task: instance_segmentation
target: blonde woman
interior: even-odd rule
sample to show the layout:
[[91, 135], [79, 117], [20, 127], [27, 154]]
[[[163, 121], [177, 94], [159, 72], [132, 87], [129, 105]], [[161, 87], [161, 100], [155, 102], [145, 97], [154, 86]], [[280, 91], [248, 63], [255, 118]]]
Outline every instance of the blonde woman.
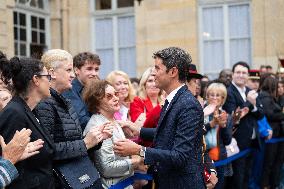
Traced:
[[[214, 112], [204, 117], [206, 130], [206, 134], [205, 136], [207, 149], [210, 157], [212, 160], [217, 161], [221, 159], [225, 159], [227, 156], [225, 146], [230, 144], [232, 137], [232, 123], [228, 117], [227, 113], [222, 110], [222, 106], [225, 102], [227, 97], [227, 90], [224, 84], [216, 82], [212, 82], [208, 87], [206, 93], [207, 105], [215, 106], [216, 108]], [[224, 180], [224, 172], [227, 167], [223, 166], [217, 167], [218, 182], [215, 188], [223, 188]]]
[[119, 111], [115, 113], [115, 118], [118, 120], [122, 120], [124, 121], [128, 119], [128, 115], [130, 103], [131, 103], [134, 97], [134, 90], [132, 86], [131, 82], [128, 75], [125, 72], [121, 71], [112, 71], [111, 74], [110, 72], [106, 78], [106, 79], [115, 89], [118, 93], [119, 101], [119, 107], [120, 105]]
[[[155, 83], [155, 79], [152, 70], [153, 72], [153, 67], [149, 67], [143, 74], [140, 81], [139, 88], [139, 96], [135, 97], [133, 101], [130, 105], [130, 117], [132, 122], [136, 122], [139, 118], [140, 120], [144, 113], [146, 117], [146, 118], [143, 122], [143, 126], [146, 127], [151, 128], [155, 128], [157, 125], [160, 115], [161, 109], [162, 95], [162, 91], [158, 88], [156, 87]], [[150, 142], [143, 141], [143, 142], [145, 146], [148, 146], [152, 143]]]
[[[51, 86], [50, 91], [51, 95], [52, 96], [40, 102], [34, 111], [41, 124], [45, 129], [54, 143], [54, 152], [53, 165], [55, 169], [59, 167], [64, 163], [71, 162], [76, 158], [81, 158], [88, 157], [87, 151], [94, 148], [98, 143], [107, 138], [103, 138], [103, 128], [96, 128], [92, 129], [83, 137], [79, 119], [70, 101], [66, 99], [62, 96], [62, 93], [68, 90], [72, 87], [71, 83], [74, 78], [72, 55], [66, 51], [61, 49], [50, 49], [42, 57], [42, 61], [50, 74], [51, 78]], [[56, 183], [56, 187], [61, 188], [65, 188], [65, 183], [62, 183], [61, 180], [55, 177]], [[93, 188], [101, 188], [101, 180], [98, 178], [93, 184]]]

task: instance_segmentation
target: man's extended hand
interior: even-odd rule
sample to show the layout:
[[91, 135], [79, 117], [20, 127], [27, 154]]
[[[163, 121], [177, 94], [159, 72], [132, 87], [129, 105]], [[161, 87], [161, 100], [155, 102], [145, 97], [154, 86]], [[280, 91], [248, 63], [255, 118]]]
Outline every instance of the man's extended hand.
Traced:
[[141, 127], [130, 121], [117, 121], [125, 133], [126, 134], [130, 137], [139, 136], [140, 134]]
[[128, 139], [121, 139], [123, 140], [116, 141], [113, 148], [115, 153], [121, 156], [138, 155], [139, 155], [140, 149], [141, 151], [142, 146], [137, 144], [134, 142]]

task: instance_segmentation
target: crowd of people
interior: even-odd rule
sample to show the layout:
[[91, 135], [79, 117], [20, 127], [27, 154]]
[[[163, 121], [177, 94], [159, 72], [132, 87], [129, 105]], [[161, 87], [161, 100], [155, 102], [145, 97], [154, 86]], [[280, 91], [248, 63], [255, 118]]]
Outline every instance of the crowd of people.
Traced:
[[[35, 188], [42, 189], [65, 188], [108, 188], [131, 176], [136, 172], [149, 173], [154, 177], [152, 181], [137, 181], [127, 189], [167, 188], [171, 189], [234, 188], [253, 188], [274, 189], [283, 187], [284, 142], [270, 142], [284, 136], [284, 79], [282, 73], [274, 74], [270, 66], [261, 66], [260, 70], [252, 70], [246, 62], [236, 62], [231, 69], [225, 69], [221, 71], [218, 78], [211, 80], [205, 75], [199, 74], [188, 52], [176, 47], [170, 47], [153, 53], [154, 65], [147, 68], [140, 78], [130, 78], [125, 72], [118, 70], [110, 72], [105, 79], [100, 79], [99, 72], [101, 61], [99, 55], [84, 51], [74, 56], [62, 49], [52, 49], [45, 52], [41, 59], [12, 57], [10, 60], [0, 51], [0, 72], [1, 76], [0, 97], [0, 137], [1, 148], [0, 171], [0, 188]], [[215, 162], [221, 161], [248, 149], [254, 149], [245, 155], [231, 162], [216, 166]]]

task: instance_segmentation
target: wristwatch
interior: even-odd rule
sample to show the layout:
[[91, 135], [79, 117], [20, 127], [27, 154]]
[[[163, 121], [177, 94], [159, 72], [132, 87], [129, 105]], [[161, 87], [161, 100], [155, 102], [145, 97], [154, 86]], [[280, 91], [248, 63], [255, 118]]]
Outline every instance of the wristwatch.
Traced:
[[142, 146], [139, 153], [139, 156], [145, 158], [146, 147]]

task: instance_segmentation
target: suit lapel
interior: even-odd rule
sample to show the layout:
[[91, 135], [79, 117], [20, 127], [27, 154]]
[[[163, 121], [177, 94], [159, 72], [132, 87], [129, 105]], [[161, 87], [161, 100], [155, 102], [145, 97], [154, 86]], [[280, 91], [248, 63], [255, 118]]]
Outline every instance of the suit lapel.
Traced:
[[[240, 101], [244, 103], [245, 103], [245, 102], [242, 97], [237, 88], [232, 84], [232, 88], [234, 92], [237, 96], [237, 97], [239, 100]], [[247, 91], [247, 90], [246, 89], [246, 91]]]
[[50, 146], [53, 147], [53, 142], [51, 140], [40, 125], [38, 121], [37, 121], [35, 116], [31, 111], [27, 104], [26, 103], [23, 99], [19, 97], [15, 97], [15, 99], [17, 102], [22, 104], [24, 108], [24, 112], [25, 111], [27, 116], [33, 125], [30, 125], [30, 127], [32, 127], [36, 129], [43, 137], [47, 143], [49, 143]]

